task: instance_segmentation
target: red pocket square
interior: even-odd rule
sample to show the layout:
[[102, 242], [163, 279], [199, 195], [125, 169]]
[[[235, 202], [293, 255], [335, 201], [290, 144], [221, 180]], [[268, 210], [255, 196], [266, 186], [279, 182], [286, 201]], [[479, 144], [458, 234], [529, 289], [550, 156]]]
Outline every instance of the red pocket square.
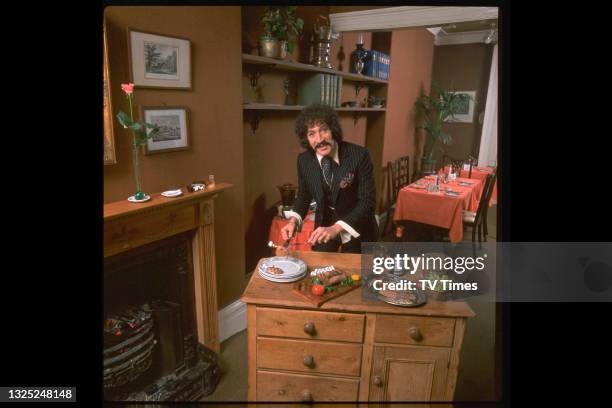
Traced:
[[355, 174], [352, 172], [350, 172], [345, 175], [345, 176], [340, 182], [340, 188], [343, 189], [351, 186], [353, 182]]

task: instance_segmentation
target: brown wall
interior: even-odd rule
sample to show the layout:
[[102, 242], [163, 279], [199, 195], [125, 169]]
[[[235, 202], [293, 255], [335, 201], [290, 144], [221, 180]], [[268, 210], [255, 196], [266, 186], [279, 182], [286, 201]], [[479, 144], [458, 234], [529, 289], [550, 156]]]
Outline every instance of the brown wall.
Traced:
[[[242, 97], [239, 85], [241, 70], [241, 7], [196, 6], [192, 7], [160, 6], [133, 7], [115, 6], [106, 8], [110, 61], [110, 81], [114, 111], [129, 109], [119, 84], [130, 81], [127, 42], [127, 28], [185, 38], [191, 41], [192, 90], [135, 89], [135, 106], [183, 105], [189, 108], [190, 150], [141, 157], [143, 186], [146, 192], [158, 192], [215, 174], [216, 180], [233, 184], [233, 188], [221, 194], [216, 201], [215, 211], [216, 227], [215, 236], [219, 306], [224, 306], [240, 296], [245, 285], [244, 272], [244, 171], [242, 115]], [[124, 200], [134, 192], [134, 184], [129, 139], [130, 134], [115, 123], [115, 135], [117, 164], [104, 167], [104, 202]]]
[[[447, 45], [435, 47], [433, 70], [433, 77], [443, 89], [463, 91], [476, 91], [476, 101], [473, 123], [450, 123], [444, 125], [443, 130], [452, 136], [453, 144], [443, 146], [444, 150], [450, 155], [457, 158], [464, 157], [470, 154], [478, 158], [482, 125], [478, 122], [479, 114], [484, 111], [486, 104], [486, 98], [493, 46], [484, 44], [464, 44], [460, 45]], [[440, 159], [443, 153], [437, 152], [435, 157]]]
[[[262, 111], [258, 127], [254, 135], [251, 129], [250, 120], [255, 112], [245, 112], [243, 125], [245, 158], [245, 194], [246, 226], [245, 243], [247, 272], [254, 268], [258, 259], [264, 256], [269, 256], [270, 252], [266, 246], [270, 224], [276, 212], [276, 205], [280, 200], [280, 194], [276, 186], [287, 183], [297, 184], [297, 171], [296, 158], [303, 150], [294, 131], [294, 123], [298, 111]], [[255, 67], [244, 64], [242, 79], [243, 102], [259, 102], [284, 104], [285, 97], [282, 91], [282, 82], [286, 79], [291, 79], [290, 104], [295, 103], [295, 87], [300, 77], [300, 73], [290, 73], [278, 70], [263, 70], [256, 91], [251, 88], [249, 73], [262, 66]], [[325, 6], [298, 6], [297, 15], [304, 20], [304, 30], [292, 55], [292, 59], [307, 63], [311, 30], [319, 15], [329, 16], [330, 8]], [[257, 38], [263, 33], [261, 21], [265, 6], [250, 7], [242, 7], [242, 44], [244, 53], [256, 53]], [[357, 33], [345, 33], [332, 44], [331, 63], [336, 70], [342, 65], [342, 71], [349, 72], [348, 62], [351, 53], [355, 48]], [[365, 139], [367, 118], [362, 116], [354, 123], [352, 115], [343, 112], [340, 117], [345, 140], [365, 146]], [[348, 83], [343, 83], [342, 101], [355, 101], [355, 87]], [[368, 96], [367, 90], [361, 90], [358, 98], [361, 102]], [[344, 60], [340, 61], [338, 57], [341, 47], [345, 55]], [[371, 34], [365, 34], [367, 48], [370, 44]]]
[[[240, 297], [245, 284], [245, 273], [249, 272], [258, 258], [270, 254], [265, 246], [271, 220], [276, 210], [274, 206], [281, 198], [276, 186], [288, 182], [297, 184], [296, 157], [302, 150], [294, 133], [293, 125], [297, 112], [264, 112], [254, 135], [249, 124], [250, 113], [241, 111], [241, 103], [254, 101], [284, 103], [281, 83], [292, 76], [281, 71], [269, 71], [260, 79], [257, 92], [253, 92], [248, 75], [250, 67], [241, 63], [241, 52], [254, 53], [261, 30], [260, 20], [264, 7], [162, 6], [132, 7], [115, 6], [106, 8], [110, 54], [111, 87], [114, 109], [127, 111], [128, 107], [119, 85], [129, 81], [129, 72], [126, 29], [130, 28], [187, 38], [192, 41], [192, 90], [135, 89], [135, 106], [182, 105], [190, 109], [190, 150], [142, 157], [143, 184], [146, 192], [157, 192], [214, 174], [217, 180], [234, 184], [234, 188], [221, 195], [216, 204], [216, 232], [219, 303], [221, 307]], [[397, 30], [393, 35], [364, 33], [365, 47], [391, 51], [393, 61], [387, 114], [370, 114], [360, 116], [355, 124], [351, 113], [342, 113], [340, 117], [346, 140], [371, 148], [374, 160], [380, 169], [396, 156], [411, 153], [410, 124], [407, 114], [413, 102], [404, 89], [413, 85], [410, 78], [426, 77], [431, 68], [430, 59], [432, 44], [413, 30]], [[134, 185], [129, 140], [129, 134], [115, 125], [117, 164], [104, 167], [104, 202], [122, 200], [133, 193]], [[305, 20], [305, 28], [292, 57], [306, 63], [311, 28], [317, 16], [337, 12], [353, 11], [340, 7], [300, 6], [297, 14]], [[354, 50], [358, 33], [344, 33], [333, 43], [331, 60], [334, 68], [349, 72], [350, 53]], [[363, 100], [368, 97], [368, 88], [362, 89], [356, 98], [353, 83], [344, 82], [342, 101]], [[386, 91], [382, 88], [372, 90], [377, 93]], [[366, 133], [374, 134], [368, 142]]]
[[433, 35], [423, 28], [393, 29], [391, 40], [391, 67], [385, 130], [385, 139], [383, 151], [383, 165], [402, 156], [410, 156], [411, 175], [415, 168], [419, 163], [423, 144], [421, 138], [417, 141], [415, 134], [415, 126], [414, 103], [419, 95], [421, 83], [428, 92], [433, 60]]

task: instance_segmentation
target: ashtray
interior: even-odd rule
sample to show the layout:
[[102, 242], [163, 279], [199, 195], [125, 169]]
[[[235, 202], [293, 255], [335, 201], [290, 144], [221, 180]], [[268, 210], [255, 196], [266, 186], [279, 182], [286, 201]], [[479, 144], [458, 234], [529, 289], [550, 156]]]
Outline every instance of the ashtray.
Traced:
[[206, 183], [202, 181], [196, 181], [189, 184], [186, 187], [188, 191], [192, 193], [195, 192], [203, 190], [206, 188]]

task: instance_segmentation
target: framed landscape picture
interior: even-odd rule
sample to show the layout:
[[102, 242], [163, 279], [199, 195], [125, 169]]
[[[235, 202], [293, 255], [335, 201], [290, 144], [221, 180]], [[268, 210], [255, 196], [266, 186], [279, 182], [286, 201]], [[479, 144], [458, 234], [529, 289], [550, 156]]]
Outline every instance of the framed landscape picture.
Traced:
[[145, 148], [146, 154], [150, 154], [182, 150], [189, 149], [188, 124], [188, 108], [183, 106], [165, 106], [161, 107], [142, 107], [142, 117], [145, 122], [157, 125], [160, 131], [153, 137], [148, 139]]
[[103, 87], [103, 104], [104, 148], [104, 164], [115, 164], [116, 162], [115, 150], [113, 110], [112, 109], [111, 98], [108, 49], [106, 28], [104, 24], [103, 29]]
[[130, 69], [132, 81], [136, 87], [182, 89], [191, 89], [191, 42], [185, 39], [157, 34], [137, 31], [128, 29], [128, 38], [130, 61]]
[[460, 108], [458, 112], [452, 117], [450, 117], [444, 121], [446, 122], [455, 123], [472, 123], [474, 114], [474, 107], [476, 99], [476, 91], [456, 91], [457, 94], [466, 94], [470, 96], [470, 100], [465, 102]]

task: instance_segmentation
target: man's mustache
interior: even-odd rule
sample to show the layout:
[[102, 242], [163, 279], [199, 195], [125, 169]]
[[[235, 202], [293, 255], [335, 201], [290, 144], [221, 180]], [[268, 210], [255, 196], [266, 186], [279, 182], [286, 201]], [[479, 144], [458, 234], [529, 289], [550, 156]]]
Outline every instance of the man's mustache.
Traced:
[[332, 147], [330, 143], [326, 141], [323, 141], [319, 143], [315, 146], [315, 150], [321, 147], [328, 146]]

